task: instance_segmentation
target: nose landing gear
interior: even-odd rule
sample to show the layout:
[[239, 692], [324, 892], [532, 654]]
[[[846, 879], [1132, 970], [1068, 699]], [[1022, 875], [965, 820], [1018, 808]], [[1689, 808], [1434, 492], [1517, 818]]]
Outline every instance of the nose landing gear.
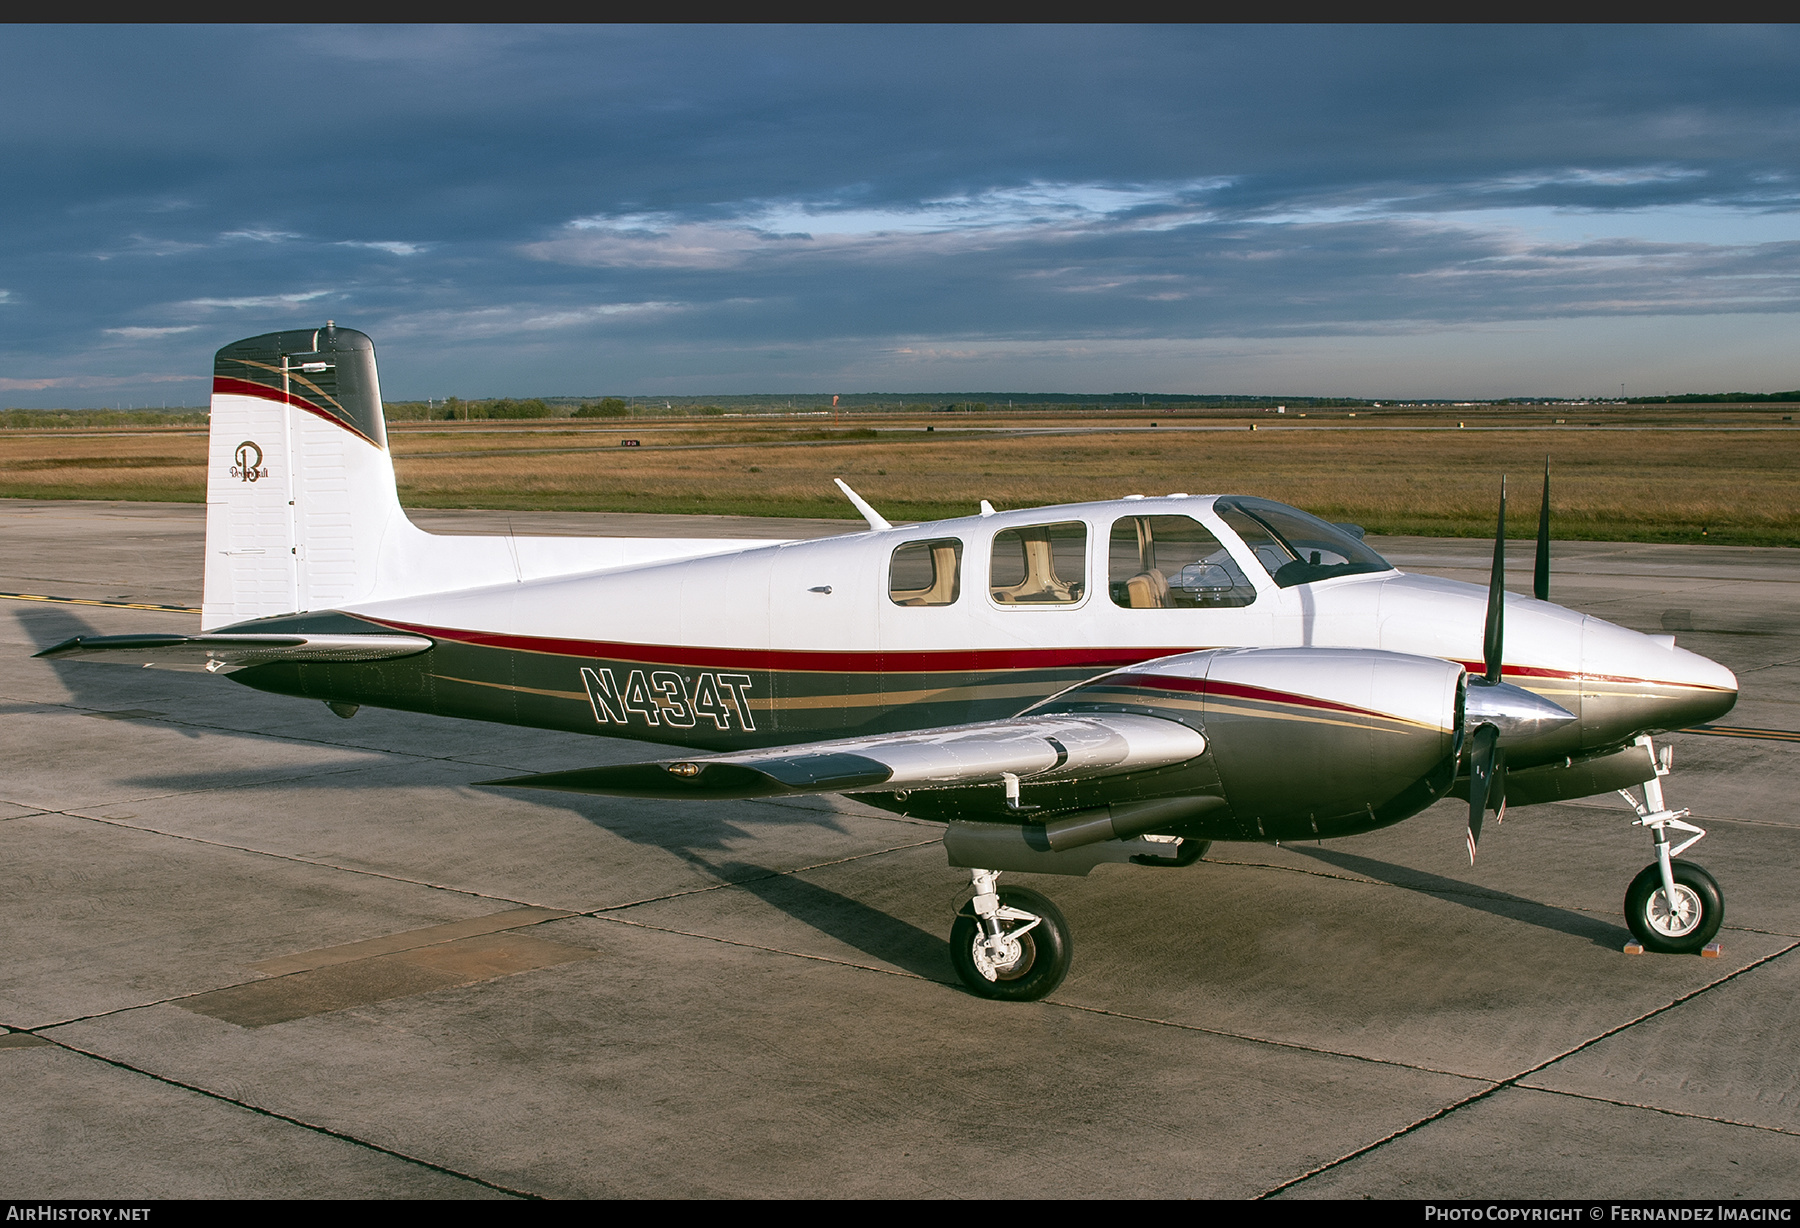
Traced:
[[[1671, 811], [1665, 805], [1660, 779], [1670, 772], [1670, 748], [1658, 756], [1649, 736], [1636, 739], [1651, 752], [1656, 775], [1642, 785], [1645, 800], [1641, 803], [1623, 788], [1618, 791], [1640, 816], [1633, 823], [1651, 830], [1658, 859], [1634, 877], [1625, 897], [1627, 927], [1646, 950], [1677, 954], [1701, 952], [1717, 933], [1724, 917], [1723, 897], [1717, 881], [1702, 866], [1674, 859], [1706, 835], [1702, 828], [1683, 821], [1689, 810]], [[1671, 847], [1669, 829], [1693, 834], [1687, 840]]]
[[1667, 871], [1672, 877], [1674, 906], [1670, 906], [1671, 893], [1662, 878], [1666, 868], [1659, 863], [1648, 866], [1636, 876], [1627, 892], [1625, 906], [1629, 927], [1646, 949], [1664, 953], [1691, 953], [1701, 950], [1716, 934], [1723, 916], [1722, 896], [1716, 881], [1703, 867], [1687, 862], [1674, 862]]

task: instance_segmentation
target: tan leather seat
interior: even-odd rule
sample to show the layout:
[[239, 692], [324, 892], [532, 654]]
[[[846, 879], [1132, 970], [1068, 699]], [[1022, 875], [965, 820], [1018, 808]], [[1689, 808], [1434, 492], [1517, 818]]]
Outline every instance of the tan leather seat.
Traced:
[[958, 596], [959, 584], [957, 546], [952, 541], [936, 542], [931, 545], [934, 580], [928, 588], [913, 590], [890, 590], [890, 597], [896, 604], [904, 606], [940, 606], [952, 604]]
[[1062, 580], [1056, 573], [1052, 544], [1049, 536], [1024, 537], [1022, 542], [1026, 572], [1025, 578], [1015, 585], [991, 587], [992, 598], [999, 603], [1069, 603], [1079, 600], [1080, 592], [1078, 587]]
[[1154, 569], [1134, 575], [1127, 582], [1130, 609], [1163, 609], [1172, 607], [1169, 584], [1163, 571]]

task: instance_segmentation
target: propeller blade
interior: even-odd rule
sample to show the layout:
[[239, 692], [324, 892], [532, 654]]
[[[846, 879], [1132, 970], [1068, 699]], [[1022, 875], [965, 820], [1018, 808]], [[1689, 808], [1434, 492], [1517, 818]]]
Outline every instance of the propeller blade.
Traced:
[[1491, 724], [1482, 724], [1473, 733], [1470, 744], [1469, 814], [1467, 841], [1472, 866], [1494, 779], [1499, 729]]
[[1483, 645], [1485, 680], [1490, 684], [1501, 682], [1503, 638], [1505, 556], [1505, 481], [1503, 476], [1492, 567]]
[[1550, 554], [1550, 531], [1549, 527], [1550, 511], [1550, 460], [1547, 455], [1544, 473], [1543, 490], [1537, 540], [1534, 582], [1534, 595], [1538, 600], [1545, 601], [1549, 599]]

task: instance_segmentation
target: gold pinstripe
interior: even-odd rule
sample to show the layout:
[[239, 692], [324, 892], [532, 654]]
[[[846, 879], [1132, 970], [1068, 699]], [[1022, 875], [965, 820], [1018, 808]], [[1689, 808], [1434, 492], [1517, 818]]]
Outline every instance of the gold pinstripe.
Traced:
[[[1103, 701], [1153, 707], [1162, 707], [1194, 712], [1269, 717], [1282, 720], [1333, 725], [1349, 728], [1379, 728], [1381, 723], [1434, 732], [1444, 732], [1444, 727], [1373, 712], [1360, 720], [1313, 715], [1296, 710], [1299, 706], [1283, 705], [1271, 702], [1268, 707], [1254, 707], [1214, 697], [1202, 701], [1161, 695], [1151, 697], [1140, 691], [1116, 690], [1076, 691], [1064, 697], [1066, 702], [1087, 702], [1097, 698]], [[1395, 728], [1386, 732], [1402, 732]]]
[[431, 674], [434, 679], [490, 688], [583, 702], [588, 702], [588, 696], [585, 691], [567, 691], [529, 687], [520, 685], [462, 678], [447, 675]]
[[289, 369], [285, 371], [281, 368], [265, 363], [243, 358], [227, 359], [248, 367], [258, 367], [277, 375], [285, 375], [291, 383], [298, 383], [310, 389], [325, 401], [342, 411], [347, 412], [339, 401], [327, 394], [314, 382], [306, 378], [296, 369]]
[[[750, 706], [757, 711], [912, 705], [917, 703], [1006, 698], [1029, 698], [1042, 695], [1046, 688], [1041, 685], [1015, 683], [984, 686], [940, 688], [895, 692], [783, 697], [749, 696]], [[522, 685], [433, 674], [435, 679], [509, 691], [582, 702], [589, 701], [586, 692], [528, 687]]]

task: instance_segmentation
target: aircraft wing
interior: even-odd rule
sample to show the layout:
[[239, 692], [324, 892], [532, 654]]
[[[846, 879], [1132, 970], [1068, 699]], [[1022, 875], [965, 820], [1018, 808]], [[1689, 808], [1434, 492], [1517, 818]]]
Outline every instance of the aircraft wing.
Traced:
[[781, 748], [547, 773], [480, 782], [489, 785], [635, 797], [748, 798], [794, 794], [940, 788], [1002, 782], [1008, 775], [1038, 781], [1142, 771], [1185, 762], [1205, 752], [1205, 737], [1185, 725], [1156, 717], [1122, 713], [1023, 717], [902, 734], [834, 740]]
[[434, 641], [420, 636], [377, 634], [221, 634], [146, 634], [76, 637], [37, 653], [36, 657], [56, 660], [80, 658], [151, 668], [217, 673], [277, 662], [364, 662], [408, 656], [431, 649]]

